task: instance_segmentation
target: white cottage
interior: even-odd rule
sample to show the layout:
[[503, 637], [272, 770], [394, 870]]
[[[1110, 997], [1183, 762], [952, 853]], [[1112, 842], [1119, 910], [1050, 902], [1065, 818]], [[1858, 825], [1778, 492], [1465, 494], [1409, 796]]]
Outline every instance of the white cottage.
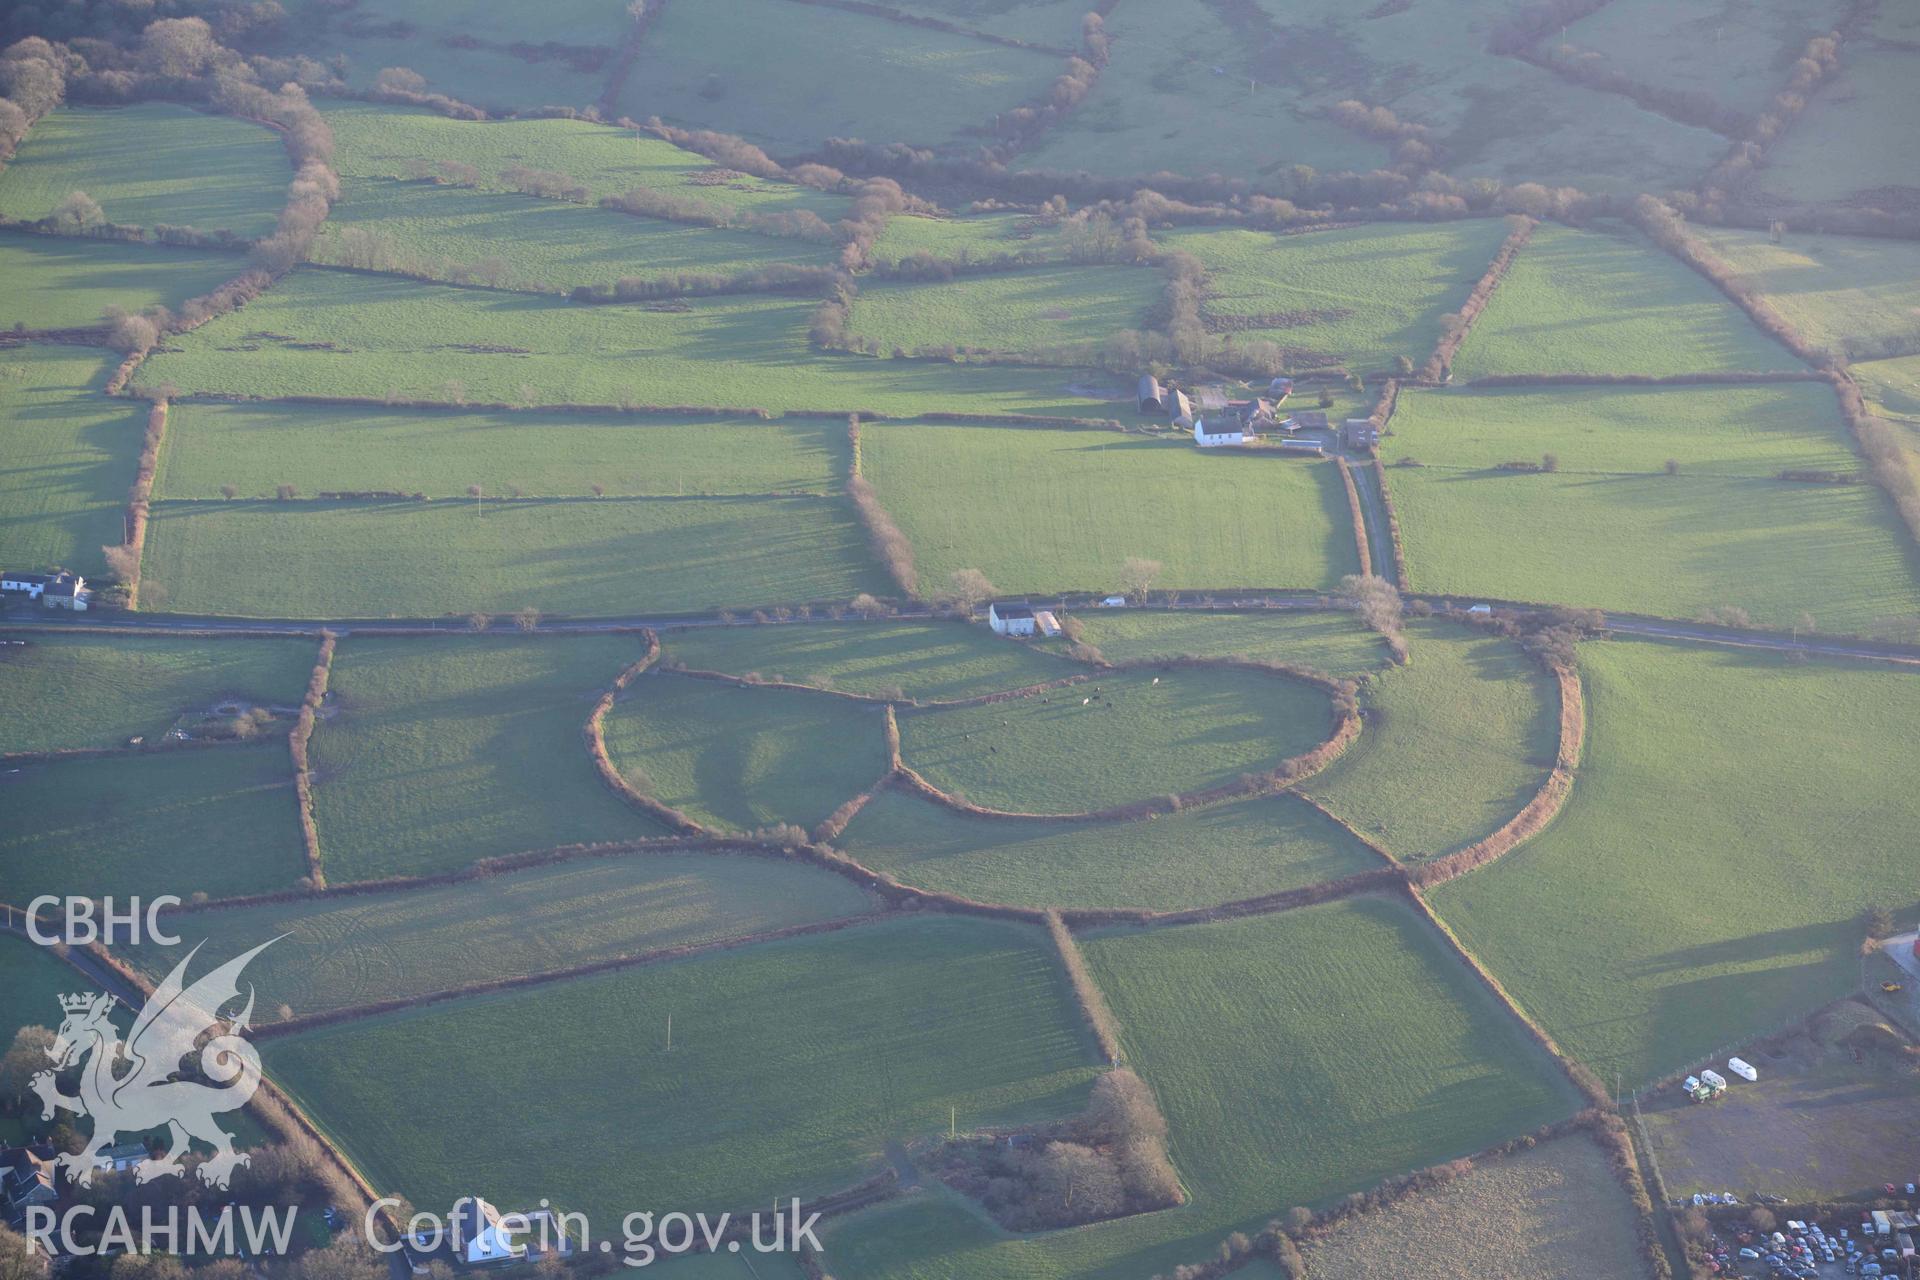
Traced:
[[526, 1248], [514, 1242], [503, 1226], [502, 1217], [493, 1205], [478, 1196], [469, 1196], [455, 1202], [449, 1224], [450, 1242], [457, 1260], [469, 1266], [508, 1262], [525, 1256]]
[[47, 582], [40, 597], [42, 604], [48, 607], [69, 609], [75, 611], [85, 611], [88, 606], [89, 594], [86, 589], [84, 577], [68, 573], [60, 573]]
[[994, 602], [989, 605], [988, 618], [990, 628], [996, 635], [1029, 637], [1035, 634], [1037, 625], [1035, 611], [1026, 603]]
[[1228, 415], [1219, 419], [1220, 426], [1210, 428], [1205, 418], [1195, 419], [1193, 426], [1193, 434], [1196, 444], [1203, 448], [1245, 444], [1247, 438], [1242, 424], [1232, 416]]

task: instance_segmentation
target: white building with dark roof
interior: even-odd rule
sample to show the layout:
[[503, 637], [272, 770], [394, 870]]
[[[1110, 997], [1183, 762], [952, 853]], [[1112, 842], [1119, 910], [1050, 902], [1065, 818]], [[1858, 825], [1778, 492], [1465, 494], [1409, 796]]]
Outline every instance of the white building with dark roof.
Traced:
[[1037, 623], [1035, 612], [1030, 605], [1020, 602], [992, 602], [988, 610], [988, 622], [991, 630], [998, 635], [1029, 637], [1036, 633]]

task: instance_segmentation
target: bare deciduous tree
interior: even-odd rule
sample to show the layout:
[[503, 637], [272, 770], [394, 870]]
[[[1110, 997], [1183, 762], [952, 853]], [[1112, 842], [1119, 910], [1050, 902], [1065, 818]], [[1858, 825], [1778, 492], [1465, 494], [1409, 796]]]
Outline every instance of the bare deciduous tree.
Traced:
[[1164, 568], [1160, 561], [1141, 557], [1128, 557], [1121, 566], [1120, 581], [1123, 590], [1136, 604], [1145, 602], [1153, 584]]
[[996, 594], [996, 588], [981, 570], [971, 568], [954, 570], [949, 577], [948, 598], [955, 609], [963, 615], [970, 616], [978, 606]]

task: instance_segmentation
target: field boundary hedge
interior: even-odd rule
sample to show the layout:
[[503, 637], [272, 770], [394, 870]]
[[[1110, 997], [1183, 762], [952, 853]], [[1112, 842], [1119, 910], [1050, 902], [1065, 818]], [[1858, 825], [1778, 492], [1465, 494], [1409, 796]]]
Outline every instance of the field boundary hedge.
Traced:
[[1116, 1067], [1122, 1060], [1118, 1021], [1087, 967], [1084, 958], [1059, 909], [1048, 909], [1044, 914], [1045, 927], [1072, 992], [1075, 1004], [1107, 1065]]
[[1574, 667], [1556, 664], [1553, 669], [1559, 697], [1558, 742], [1555, 765], [1527, 805], [1494, 832], [1459, 850], [1416, 864], [1408, 873], [1414, 887], [1424, 889], [1443, 884], [1502, 857], [1543, 830], [1559, 814], [1572, 790], [1586, 728], [1584, 690]]
[[160, 742], [108, 747], [75, 747], [0, 753], [0, 765], [17, 765], [91, 759], [126, 758], [213, 749], [235, 749], [264, 746], [262, 742], [237, 738], [207, 738], [169, 741], [164, 738]]
[[1575, 1088], [1592, 1106], [1611, 1111], [1612, 1098], [1591, 1071], [1571, 1057], [1536, 1020], [1532, 1017], [1435, 911], [1422, 893], [1410, 885], [1404, 885], [1405, 898], [1414, 905], [1417, 912], [1445, 938], [1452, 953], [1475, 976], [1505, 1010], [1524, 1027], [1531, 1039], [1559, 1065]]
[[252, 1040], [270, 1039], [398, 1011], [506, 990], [550, 984], [622, 969], [646, 966], [790, 938], [837, 931], [879, 919], [885, 911], [873, 910], [834, 920], [812, 922], [728, 937], [634, 952], [550, 970], [481, 981], [450, 988], [352, 1006], [257, 1025], [252, 1028]]
[[806, 692], [869, 705], [902, 706], [912, 711], [934, 712], [986, 705], [1028, 697], [1085, 682], [1093, 678], [1092, 673], [1076, 673], [1011, 689], [973, 695], [958, 699], [920, 701], [914, 698], [865, 693], [777, 678], [757, 678], [713, 670], [673, 665], [670, 660], [660, 668], [662, 673], [753, 688]]
[[970, 38], [982, 42], [1047, 54], [1063, 58], [1073, 56], [1072, 51], [1063, 47], [1043, 44], [966, 27], [929, 16], [909, 12], [864, 0], [792, 0], [797, 3], [838, 10]]
[[1066, 908], [1059, 912], [1071, 928], [1087, 928], [1111, 925], [1131, 925], [1151, 928], [1209, 923], [1251, 916], [1280, 913], [1373, 892], [1406, 889], [1405, 872], [1397, 866], [1376, 868], [1301, 887], [1199, 907], [1174, 910], [1115, 908]]
[[315, 664], [312, 669], [296, 722], [288, 737], [289, 751], [293, 767], [297, 809], [309, 887], [316, 890], [326, 888], [321, 845], [314, 813], [312, 773], [309, 748], [311, 735], [330, 680], [330, 670], [337, 642], [336, 633], [323, 630]]
[[1665, 375], [1586, 373], [1547, 373], [1488, 375], [1470, 380], [1465, 385], [1472, 388], [1496, 388], [1542, 386], [1639, 386], [1742, 385], [1824, 381], [1824, 374], [1813, 370], [1782, 370], [1778, 371], [1741, 371], [1699, 372]]
[[679, 834], [698, 836], [713, 835], [710, 830], [687, 815], [641, 793], [616, 768], [607, 750], [604, 732], [604, 722], [620, 694], [655, 665], [662, 651], [657, 633], [650, 628], [641, 632], [647, 647], [643, 656], [623, 669], [596, 701], [583, 727], [583, 735], [588, 752], [604, 785], [631, 807]]
[[116, 555], [111, 548], [104, 548], [110, 566], [125, 587], [125, 607], [130, 610], [138, 609], [138, 597], [143, 575], [143, 559], [154, 480], [157, 471], [158, 457], [168, 423], [169, 407], [167, 400], [161, 398], [151, 402], [124, 517], [122, 550]]
[[596, 104], [596, 111], [602, 118], [611, 118], [616, 111], [619, 95], [637, 60], [647, 34], [668, 0], [638, 0], [629, 10], [632, 20], [624, 37], [613, 53], [608, 75]]
[[1387, 519], [1396, 583], [1401, 590], [1408, 590], [1410, 586], [1402, 530], [1381, 457], [1376, 453], [1372, 461], [1376, 483]]
[[1373, 577], [1373, 565], [1369, 539], [1361, 500], [1348, 463], [1344, 457], [1337, 457], [1336, 462], [1346, 496], [1353, 527], [1359, 564], [1359, 574], [1364, 577]]
[[1449, 318], [1433, 351], [1421, 367], [1418, 376], [1423, 383], [1440, 384], [1448, 375], [1452, 360], [1506, 274], [1514, 258], [1530, 240], [1538, 221], [1528, 215], [1520, 214], [1486, 270], [1473, 287], [1462, 307]]

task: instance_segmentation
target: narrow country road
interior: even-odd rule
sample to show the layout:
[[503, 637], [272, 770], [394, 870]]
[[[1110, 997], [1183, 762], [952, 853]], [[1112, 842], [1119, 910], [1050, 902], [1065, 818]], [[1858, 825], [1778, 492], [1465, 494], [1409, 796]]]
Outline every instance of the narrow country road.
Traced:
[[[464, 618], [376, 619], [262, 619], [146, 613], [82, 616], [17, 606], [0, 610], [0, 631], [99, 629], [137, 634], [215, 632], [238, 634], [318, 636], [325, 629], [341, 635], [436, 631], [451, 635], [473, 633]], [[1791, 635], [1754, 628], [1741, 629], [1625, 613], [1603, 613], [1606, 628], [1614, 633], [1728, 647], [1894, 662], [1920, 665], [1920, 646], [1817, 634]], [[1324, 592], [1252, 590], [1214, 593], [1209, 599], [1131, 606], [1155, 611], [1244, 612], [1278, 609], [1337, 609]], [[537, 626], [540, 634], [596, 633], [725, 624], [718, 612], [686, 614], [641, 614], [585, 618], [542, 618]], [[1551, 606], [1489, 598], [1408, 593], [1405, 598], [1441, 606], [1486, 603], [1500, 609], [1531, 611]], [[1043, 598], [1055, 609], [1097, 610], [1100, 596], [1088, 593]], [[935, 617], [933, 609], [919, 605], [895, 610], [878, 621]], [[516, 629], [511, 618], [498, 618], [489, 625], [490, 634], [510, 633]], [[832, 621], [823, 613], [772, 625], [794, 625]], [[760, 625], [735, 616], [730, 625]], [[848, 615], [838, 621], [863, 622]]]

